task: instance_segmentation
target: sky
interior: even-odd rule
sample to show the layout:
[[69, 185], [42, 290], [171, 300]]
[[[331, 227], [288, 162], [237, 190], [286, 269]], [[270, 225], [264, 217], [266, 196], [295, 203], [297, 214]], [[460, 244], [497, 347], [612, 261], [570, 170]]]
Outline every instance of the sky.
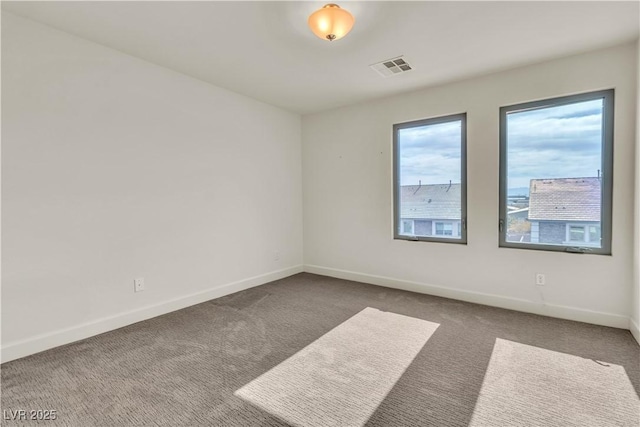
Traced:
[[400, 179], [401, 185], [417, 185], [421, 179], [423, 185], [449, 183], [450, 179], [454, 183], [461, 183], [461, 121], [457, 121], [399, 130]]
[[[573, 177], [595, 177], [601, 167], [601, 147], [602, 99], [555, 107], [509, 113], [507, 117], [508, 135], [508, 188], [529, 187], [530, 179]], [[459, 183], [461, 179], [460, 152], [461, 122], [457, 121], [399, 130], [400, 177], [401, 185], [417, 185], [420, 179], [422, 184]], [[469, 142], [473, 140], [473, 135], [468, 135]]]
[[508, 141], [508, 188], [519, 187], [529, 187], [529, 181], [534, 178], [591, 177], [596, 177], [602, 166], [602, 116], [603, 100], [599, 99], [556, 107], [513, 113], [508, 115], [507, 129]]

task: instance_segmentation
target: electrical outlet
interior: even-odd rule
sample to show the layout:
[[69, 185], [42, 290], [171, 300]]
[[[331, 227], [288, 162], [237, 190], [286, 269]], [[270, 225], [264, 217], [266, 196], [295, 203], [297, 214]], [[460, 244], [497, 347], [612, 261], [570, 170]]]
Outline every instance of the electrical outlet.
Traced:
[[546, 279], [545, 275], [540, 273], [536, 273], [535, 278], [535, 282], [536, 286], [544, 286], [546, 283]]
[[144, 278], [137, 278], [135, 279], [134, 280], [134, 292], [140, 292], [145, 290], [145, 287]]
[[279, 261], [280, 259], [280, 253], [279, 251], [275, 251], [274, 256], [274, 261]]

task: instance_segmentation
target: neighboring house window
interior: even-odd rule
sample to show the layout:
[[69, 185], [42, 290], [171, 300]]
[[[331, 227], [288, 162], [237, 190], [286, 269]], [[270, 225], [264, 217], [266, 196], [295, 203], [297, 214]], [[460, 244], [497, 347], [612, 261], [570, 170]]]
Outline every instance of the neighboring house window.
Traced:
[[439, 236], [452, 236], [453, 234], [453, 227], [452, 223], [448, 222], [445, 223], [441, 222], [436, 222], [435, 225], [435, 230], [436, 230], [435, 234]]
[[399, 124], [393, 126], [394, 172], [394, 238], [399, 239], [459, 243], [466, 243], [466, 113]]
[[572, 242], [584, 242], [586, 241], [586, 237], [585, 228], [582, 226], [568, 226], [569, 230], [569, 238], [568, 240]]
[[436, 236], [455, 237], [461, 237], [462, 227], [461, 221], [433, 221], [433, 227], [432, 234]]
[[402, 223], [402, 233], [406, 235], [413, 235], [414, 233], [414, 222], [411, 220], [403, 220]]
[[604, 254], [611, 255], [614, 90], [601, 91], [509, 106], [500, 108], [500, 246], [504, 247]]
[[566, 240], [571, 244], [585, 245], [598, 247], [601, 243], [601, 228], [599, 224], [586, 225], [584, 224], [574, 224], [568, 223], [566, 226]]

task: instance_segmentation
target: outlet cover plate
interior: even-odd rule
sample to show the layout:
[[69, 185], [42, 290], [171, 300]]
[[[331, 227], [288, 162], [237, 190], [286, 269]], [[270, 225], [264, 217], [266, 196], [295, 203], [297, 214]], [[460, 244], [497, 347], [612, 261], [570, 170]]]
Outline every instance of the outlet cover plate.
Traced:
[[134, 279], [134, 292], [140, 292], [145, 290], [144, 278], [138, 278]]

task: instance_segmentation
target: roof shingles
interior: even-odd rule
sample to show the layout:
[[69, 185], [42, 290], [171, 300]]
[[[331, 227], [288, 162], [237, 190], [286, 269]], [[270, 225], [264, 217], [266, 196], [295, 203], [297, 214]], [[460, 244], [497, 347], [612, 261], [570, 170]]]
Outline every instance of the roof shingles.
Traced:
[[431, 185], [412, 185], [400, 187], [400, 195], [401, 217], [409, 219], [444, 219], [459, 220], [461, 217], [461, 184], [433, 184]]
[[534, 179], [530, 181], [530, 191], [529, 220], [538, 221], [550, 220], [565, 221], [601, 221], [601, 179], [594, 177], [581, 178]]

